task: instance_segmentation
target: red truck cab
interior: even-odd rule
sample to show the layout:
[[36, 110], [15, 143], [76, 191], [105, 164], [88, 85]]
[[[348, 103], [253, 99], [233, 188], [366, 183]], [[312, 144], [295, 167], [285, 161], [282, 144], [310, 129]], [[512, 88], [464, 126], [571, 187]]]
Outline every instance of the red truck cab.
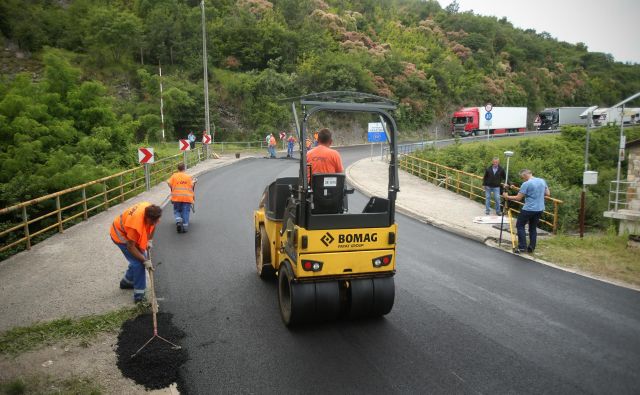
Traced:
[[463, 108], [453, 113], [451, 124], [451, 132], [454, 137], [457, 135], [464, 137], [476, 134], [479, 127], [479, 113], [477, 108]]

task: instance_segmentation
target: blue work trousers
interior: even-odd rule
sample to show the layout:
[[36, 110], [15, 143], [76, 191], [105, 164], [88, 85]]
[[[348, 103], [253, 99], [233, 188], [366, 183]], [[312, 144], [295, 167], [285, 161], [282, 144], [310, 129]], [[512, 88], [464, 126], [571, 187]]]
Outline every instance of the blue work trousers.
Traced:
[[172, 202], [174, 211], [174, 215], [176, 223], [182, 223], [183, 227], [184, 228], [188, 227], [191, 207], [191, 203], [185, 202]]
[[543, 211], [535, 211], [521, 210], [517, 218], [516, 224], [518, 239], [518, 249], [523, 250], [527, 249], [525, 227], [528, 223], [529, 229], [529, 239], [530, 237], [529, 247], [532, 251], [535, 250], [537, 239], [537, 226], [540, 220]]
[[[114, 242], [120, 249], [129, 263], [128, 268], [123, 278], [123, 281], [128, 284], [133, 285], [134, 291], [134, 302], [144, 297], [146, 286], [146, 277], [144, 263], [134, 257], [128, 249], [126, 244], [116, 243]], [[143, 252], [143, 256], [148, 257], [147, 252]]]
[[491, 205], [491, 195], [493, 192], [495, 205], [496, 214], [500, 215], [501, 211], [500, 200], [500, 187], [494, 187], [484, 186], [485, 194], [485, 213], [488, 214], [490, 213]]
[[288, 147], [287, 155], [290, 157], [294, 156], [293, 155], [294, 146], [293, 144], [289, 144]]
[[276, 156], [276, 147], [274, 146], [269, 146], [268, 149], [270, 157], [275, 158]]

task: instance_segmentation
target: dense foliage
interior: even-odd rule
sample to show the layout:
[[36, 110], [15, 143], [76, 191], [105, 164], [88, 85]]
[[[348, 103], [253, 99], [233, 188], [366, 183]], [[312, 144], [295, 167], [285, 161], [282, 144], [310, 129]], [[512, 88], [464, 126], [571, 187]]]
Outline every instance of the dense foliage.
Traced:
[[[576, 105], [610, 105], [640, 89], [640, 66], [614, 62], [610, 55], [589, 52], [583, 44], [573, 45], [552, 39], [547, 33], [514, 28], [507, 20], [459, 12], [455, 1], [444, 9], [434, 0], [205, 0], [211, 112], [217, 140], [259, 139], [267, 132], [292, 127], [287, 107], [277, 99], [316, 91], [355, 90], [381, 95], [400, 102], [396, 117], [402, 130], [422, 130], [446, 120], [457, 106], [484, 104], [528, 106], [531, 115], [545, 106]], [[4, 45], [0, 99], [1, 203], [50, 192], [130, 164], [134, 154], [128, 148], [133, 142], [159, 140], [160, 133], [158, 64], [163, 70], [165, 128], [168, 140], [183, 136], [190, 130], [202, 130], [204, 124], [201, 11], [199, 0], [3, 0], [0, 4], [0, 40]]]
[[[563, 129], [560, 136], [547, 136], [487, 143], [463, 144], [458, 143], [442, 149], [429, 149], [416, 154], [431, 161], [481, 176], [493, 157], [502, 158], [502, 166], [507, 166], [503, 151], [510, 150], [516, 154], [510, 159], [509, 183], [520, 185], [519, 170], [526, 168], [532, 170], [533, 174], [546, 180], [554, 197], [563, 201], [561, 208], [559, 226], [566, 231], [573, 231], [578, 227], [580, 196], [582, 185], [582, 175], [584, 170], [586, 133], [584, 127], [569, 127]], [[602, 213], [608, 209], [610, 182], [616, 179], [620, 127], [603, 127], [590, 132], [589, 155], [589, 170], [598, 171], [598, 184], [588, 187], [587, 196], [586, 227], [605, 229], [610, 222]], [[625, 128], [626, 141], [640, 139], [640, 128]], [[622, 162], [621, 178], [626, 180], [626, 161]]]
[[117, 116], [113, 109], [112, 98], [108, 96], [104, 85], [96, 81], [80, 81], [80, 70], [71, 66], [59, 51], [50, 50], [43, 57], [44, 68], [43, 79], [33, 83], [25, 73], [5, 83], [0, 94], [0, 139], [2, 146], [0, 153], [0, 193], [2, 203], [29, 199], [42, 195], [44, 191], [65, 189], [81, 180], [94, 179], [113, 172], [114, 169], [130, 166], [135, 154], [130, 149], [131, 136], [138, 123], [129, 115]]

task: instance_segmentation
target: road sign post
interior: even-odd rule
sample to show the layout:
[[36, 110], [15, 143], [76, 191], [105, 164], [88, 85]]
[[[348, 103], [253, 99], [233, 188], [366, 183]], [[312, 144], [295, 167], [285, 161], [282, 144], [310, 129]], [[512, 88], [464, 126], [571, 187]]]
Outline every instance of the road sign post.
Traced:
[[211, 143], [211, 135], [210, 135], [205, 131], [202, 138], [203, 147], [203, 151], [205, 159], [208, 159], [209, 155], [208, 151]]
[[[368, 130], [367, 139], [371, 144], [371, 160], [373, 160], [373, 143], [377, 142], [382, 144], [385, 140], [386, 142], [386, 137], [382, 123], [378, 122], [368, 123]], [[381, 157], [382, 155], [382, 145], [381, 146]]]
[[183, 150], [183, 162], [185, 167], [185, 171], [188, 168], [187, 153], [190, 149], [190, 144], [188, 140], [184, 139], [180, 139], [179, 142], [179, 147], [182, 152]]
[[140, 163], [144, 165], [145, 181], [145, 186], [147, 191], [149, 191], [151, 186], [150, 173], [150, 164], [154, 163], [154, 153], [153, 148], [147, 147], [143, 147], [138, 149], [138, 158]]
[[487, 132], [486, 130], [487, 136], [487, 140], [489, 140], [490, 136], [490, 129], [492, 117], [492, 113], [491, 112], [493, 107], [491, 103], [487, 103], [485, 106], [485, 111], [486, 111], [485, 115], [485, 119], [487, 122]]

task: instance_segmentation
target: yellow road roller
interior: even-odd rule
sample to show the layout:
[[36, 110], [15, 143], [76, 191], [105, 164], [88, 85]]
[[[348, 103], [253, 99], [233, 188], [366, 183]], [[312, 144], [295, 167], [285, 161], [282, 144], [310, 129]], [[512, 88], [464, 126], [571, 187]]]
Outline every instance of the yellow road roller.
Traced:
[[[299, 176], [279, 178], [266, 187], [254, 216], [256, 269], [262, 279], [277, 278], [279, 307], [283, 322], [288, 326], [302, 323], [332, 320], [343, 317], [349, 318], [381, 316], [389, 313], [393, 307], [395, 295], [394, 277], [396, 269], [397, 226], [395, 222], [395, 199], [399, 189], [397, 169], [397, 125], [390, 112], [396, 109], [396, 103], [381, 97], [357, 92], [322, 92], [291, 99], [291, 105], [300, 147]], [[386, 197], [372, 196], [361, 212], [351, 212], [348, 208], [348, 195], [354, 191], [345, 185], [345, 173], [325, 174], [309, 174], [311, 170], [306, 161], [307, 153], [305, 142], [310, 118], [319, 112], [369, 113], [381, 130], [380, 134], [389, 146], [388, 193]], [[299, 105], [303, 111], [300, 124], [297, 112]]]

